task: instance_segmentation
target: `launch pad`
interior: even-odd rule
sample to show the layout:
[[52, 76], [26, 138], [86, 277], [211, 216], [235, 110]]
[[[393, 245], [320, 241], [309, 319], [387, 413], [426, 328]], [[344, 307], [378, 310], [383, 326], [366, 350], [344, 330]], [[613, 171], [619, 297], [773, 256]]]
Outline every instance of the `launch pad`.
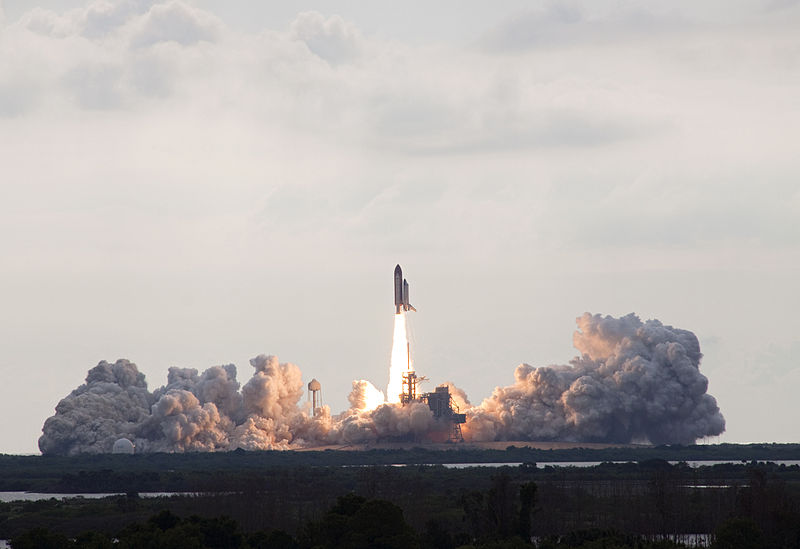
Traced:
[[466, 423], [466, 415], [459, 412], [459, 408], [455, 403], [449, 391], [449, 385], [438, 386], [434, 391], [417, 395], [416, 390], [417, 381], [425, 378], [419, 378], [414, 371], [409, 371], [403, 374], [403, 392], [401, 396], [401, 404], [405, 406], [418, 402], [427, 404], [433, 414], [434, 419], [442, 424], [443, 430], [448, 433], [446, 441], [451, 442], [464, 442], [460, 424]]

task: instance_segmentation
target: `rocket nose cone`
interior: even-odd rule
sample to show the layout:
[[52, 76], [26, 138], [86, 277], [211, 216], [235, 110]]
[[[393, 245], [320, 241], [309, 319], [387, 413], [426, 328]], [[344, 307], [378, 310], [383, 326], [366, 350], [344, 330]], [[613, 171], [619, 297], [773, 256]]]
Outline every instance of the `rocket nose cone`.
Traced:
[[396, 273], [394, 274], [398, 274], [402, 272], [399, 264], [397, 264], [394, 272]]

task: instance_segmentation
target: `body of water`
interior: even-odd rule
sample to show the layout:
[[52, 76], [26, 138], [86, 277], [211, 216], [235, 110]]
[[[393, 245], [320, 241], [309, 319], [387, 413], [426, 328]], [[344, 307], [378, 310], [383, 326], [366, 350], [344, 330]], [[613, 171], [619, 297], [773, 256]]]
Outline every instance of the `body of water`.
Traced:
[[[521, 462], [507, 462], [503, 463], [454, 463], [442, 464], [446, 468], [452, 468], [459, 469], [473, 467], [498, 467], [509, 466], [516, 467], [524, 464]], [[609, 462], [591, 461], [582, 461], [580, 462], [536, 462], [537, 468], [542, 469], [547, 466], [560, 467], [592, 467]], [[709, 466], [725, 464], [741, 464], [744, 462], [731, 460], [721, 460], [719, 461], [687, 461], [686, 463], [691, 467]], [[769, 462], [779, 465], [800, 465], [800, 460], [778, 460]], [[628, 461], [612, 461], [611, 463], [619, 464], [628, 463]], [[680, 461], [669, 461], [670, 464], [675, 465]], [[399, 464], [396, 466], [403, 466], [403, 464]]]
[[[125, 495], [125, 493], [50, 493], [18, 492], [0, 492], [0, 502], [8, 503], [14, 501], [34, 501], [47, 500], [53, 498], [60, 500], [70, 498], [100, 499], [111, 496]], [[180, 495], [198, 495], [194, 492], [139, 492], [139, 497], [145, 498], [166, 497]], [[0, 549], [3, 549], [1, 545]]]

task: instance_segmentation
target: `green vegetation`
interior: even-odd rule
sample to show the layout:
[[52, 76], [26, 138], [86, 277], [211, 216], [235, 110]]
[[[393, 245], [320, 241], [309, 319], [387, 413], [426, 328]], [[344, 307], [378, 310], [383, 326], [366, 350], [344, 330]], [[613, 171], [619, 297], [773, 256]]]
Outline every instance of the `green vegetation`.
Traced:
[[[328, 547], [481, 548], [530, 547], [532, 539], [540, 549], [595, 548], [673, 548], [690, 541], [693, 534], [716, 535], [715, 547], [797, 547], [800, 536], [800, 467], [751, 461], [689, 468], [685, 462], [670, 464], [665, 458], [722, 458], [725, 447], [669, 447], [659, 456], [621, 463], [606, 462], [594, 467], [535, 467], [532, 457], [543, 453], [555, 461], [577, 461], [575, 453], [511, 448], [504, 451], [434, 451], [428, 450], [349, 452], [272, 452], [213, 454], [100, 455], [72, 457], [0, 456], [0, 484], [7, 490], [36, 490], [46, 492], [114, 492], [125, 494], [98, 499], [74, 498], [0, 504], [0, 539], [12, 539], [15, 547], [112, 547], [162, 547], [278, 547], [297, 548]], [[369, 462], [521, 462], [521, 466], [452, 468], [436, 465], [388, 466]], [[756, 445], [739, 447], [739, 456], [766, 453], [773, 459], [794, 457], [799, 445]], [[152, 498], [138, 497], [142, 491], [187, 492], [191, 494]], [[608, 449], [640, 452], [649, 457], [653, 449]]]
[[174, 491], [199, 489], [197, 484], [206, 485], [209, 475], [220, 475], [229, 472], [256, 472], [275, 467], [463, 463], [536, 463], [586, 461], [642, 461], [655, 459], [673, 461], [728, 460], [748, 462], [761, 461], [800, 460], [800, 444], [721, 444], [715, 445], [670, 446], [592, 449], [542, 450], [510, 446], [504, 450], [485, 450], [455, 446], [450, 450], [436, 450], [422, 447], [405, 450], [328, 451], [281, 451], [168, 454], [116, 455], [108, 454], [73, 456], [26, 456], [0, 455], [0, 491], [81, 492], [136, 491]]
[[[474, 480], [485, 481], [485, 490], [462, 484], [458, 496], [444, 500], [419, 492], [406, 506], [381, 498], [369, 498], [350, 492], [336, 498], [332, 505], [315, 516], [296, 521], [295, 528], [283, 529], [275, 524], [277, 508], [266, 514], [250, 492], [234, 497], [261, 518], [261, 527], [247, 529], [228, 512], [247, 518], [225, 495], [142, 499], [132, 494], [90, 502], [77, 500], [36, 502], [11, 512], [34, 519], [31, 527], [14, 532], [11, 543], [14, 549], [78, 548], [109, 549], [113, 548], [336, 549], [400, 548], [407, 549], [494, 549], [536, 547], [540, 549], [672, 549], [684, 547], [688, 526], [702, 528], [708, 518], [718, 515], [712, 549], [795, 548], [800, 537], [800, 496], [761, 468], [748, 468], [749, 484], [738, 488], [713, 490], [718, 494], [707, 501], [695, 494], [704, 490], [681, 489], [678, 471], [660, 466], [646, 483], [633, 490], [623, 484], [605, 489], [594, 482], [565, 489], [559, 483], [545, 480], [539, 484], [521, 479], [529, 472], [504, 468], [488, 476], [479, 473]], [[76, 522], [94, 516], [94, 526], [77, 528]], [[385, 479], [397, 490], [392, 473]], [[5, 527], [14, 517], [4, 516], [2, 523]], [[563, 522], [553, 531], [554, 519]], [[624, 502], [629, 506], [623, 510], [617, 505]], [[386, 467], [384, 472], [404, 470]], [[626, 525], [624, 518], [636, 520]], [[128, 521], [120, 526], [120, 517]]]
[[[451, 469], [436, 465], [398, 467], [386, 466], [344, 467], [304, 466], [221, 471], [193, 470], [163, 473], [182, 476], [181, 488], [197, 486], [194, 495], [144, 498], [120, 485], [128, 494], [100, 499], [74, 498], [0, 504], [0, 539], [15, 539], [20, 548], [31, 538], [34, 547], [65, 539], [88, 540], [69, 547], [103, 547], [104, 539], [133, 540], [131, 546], [180, 547], [160, 536], [173, 536], [192, 547], [212, 547], [207, 530], [223, 529], [234, 547], [394, 547], [396, 543], [408, 547], [522, 547], [534, 538], [540, 548], [595, 547], [675, 547], [693, 534], [718, 534], [717, 547], [755, 546], [795, 547], [800, 535], [800, 467], [765, 463], [725, 464], [692, 468], [683, 463], [672, 465], [660, 459], [634, 463], [604, 463], [595, 467], [536, 467], [532, 465]], [[156, 472], [146, 471], [118, 474], [111, 468], [90, 473], [66, 473], [90, 485], [111, 486], [120, 481], [147, 484]]]

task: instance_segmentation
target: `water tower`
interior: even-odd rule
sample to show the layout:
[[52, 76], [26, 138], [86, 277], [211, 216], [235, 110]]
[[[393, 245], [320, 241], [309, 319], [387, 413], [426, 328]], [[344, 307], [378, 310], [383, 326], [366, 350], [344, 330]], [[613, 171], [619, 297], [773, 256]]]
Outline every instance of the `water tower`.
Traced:
[[321, 385], [319, 381], [313, 378], [308, 384], [308, 395], [309, 399], [312, 403], [312, 410], [313, 416], [316, 416], [321, 408], [322, 404], [321, 393]]

